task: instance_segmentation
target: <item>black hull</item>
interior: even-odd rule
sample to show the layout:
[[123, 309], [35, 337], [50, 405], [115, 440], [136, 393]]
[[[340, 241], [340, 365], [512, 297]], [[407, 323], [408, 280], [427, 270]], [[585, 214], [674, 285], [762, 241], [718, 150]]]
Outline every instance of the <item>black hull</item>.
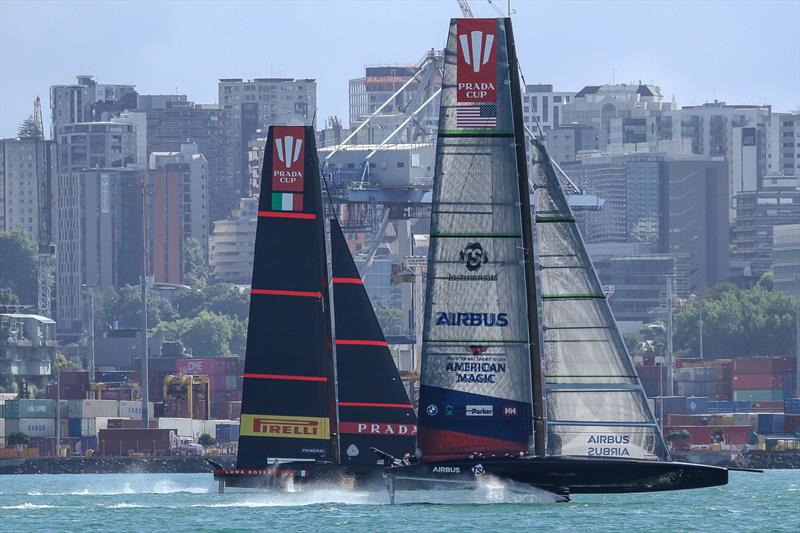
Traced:
[[346, 489], [369, 490], [383, 490], [386, 486], [383, 466], [377, 464], [373, 466], [346, 466], [329, 463], [302, 462], [294, 463], [289, 462], [265, 469], [226, 469], [216, 468], [213, 472], [215, 481], [223, 483], [225, 487], [284, 490], [290, 488], [318, 486], [323, 487], [336, 487]]
[[413, 490], [447, 488], [466, 488], [477, 485], [481, 478], [489, 477], [532, 486], [558, 494], [595, 493], [627, 493], [690, 489], [724, 485], [728, 483], [728, 470], [724, 468], [687, 463], [637, 460], [576, 458], [542, 458], [482, 459], [455, 461], [446, 461], [398, 466], [386, 468], [386, 475], [394, 480], [395, 490]]

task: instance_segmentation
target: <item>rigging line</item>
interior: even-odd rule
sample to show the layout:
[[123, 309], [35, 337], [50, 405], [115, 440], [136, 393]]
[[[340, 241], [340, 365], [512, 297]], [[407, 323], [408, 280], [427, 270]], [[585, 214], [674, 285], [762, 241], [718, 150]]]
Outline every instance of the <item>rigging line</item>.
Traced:
[[337, 223], [341, 228], [341, 224], [338, 217], [338, 213], [330, 192], [328, 182], [322, 167], [320, 167], [320, 171], [325, 189], [332, 212], [333, 212], [333, 216]]

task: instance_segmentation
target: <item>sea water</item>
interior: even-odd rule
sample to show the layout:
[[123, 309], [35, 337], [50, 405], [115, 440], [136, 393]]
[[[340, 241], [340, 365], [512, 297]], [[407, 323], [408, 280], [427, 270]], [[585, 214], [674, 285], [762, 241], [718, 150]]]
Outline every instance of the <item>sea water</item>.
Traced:
[[761, 474], [733, 472], [728, 486], [694, 490], [643, 494], [603, 495], [574, 495], [570, 503], [558, 503], [547, 493], [521, 486], [511, 486], [490, 480], [474, 491], [398, 491], [395, 505], [389, 505], [386, 492], [373, 493], [326, 488], [281, 492], [229, 489], [220, 496], [210, 474], [45, 475], [0, 476], [0, 531], [120, 531], [248, 531], [252, 530], [373, 532], [378, 531], [538, 531], [800, 531], [800, 470], [776, 470]]

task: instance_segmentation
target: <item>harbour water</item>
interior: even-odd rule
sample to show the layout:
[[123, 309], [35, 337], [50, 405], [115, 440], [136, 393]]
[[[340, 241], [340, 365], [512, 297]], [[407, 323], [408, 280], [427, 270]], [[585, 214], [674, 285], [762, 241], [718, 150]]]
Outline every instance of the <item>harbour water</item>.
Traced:
[[368, 493], [329, 489], [284, 493], [231, 490], [220, 496], [209, 474], [41, 475], [0, 476], [0, 531], [246, 531], [250, 530], [371, 532], [378, 531], [509, 531], [522, 530], [559, 531], [800, 531], [800, 470], [774, 470], [759, 474], [732, 472], [729, 486], [678, 492], [618, 495], [575, 495], [571, 503], [557, 503], [546, 493], [490, 482], [475, 491], [439, 492], [398, 492], [396, 505], [388, 505], [386, 493]]

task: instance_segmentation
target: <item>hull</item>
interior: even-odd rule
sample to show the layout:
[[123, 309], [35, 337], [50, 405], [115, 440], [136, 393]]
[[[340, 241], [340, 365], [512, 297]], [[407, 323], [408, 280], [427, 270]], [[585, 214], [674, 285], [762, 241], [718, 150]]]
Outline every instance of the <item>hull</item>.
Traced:
[[480, 459], [424, 463], [390, 467], [385, 471], [397, 490], [413, 490], [439, 488], [466, 488], [477, 485], [481, 479], [486, 477], [533, 486], [554, 493], [564, 495], [580, 493], [624, 493], [690, 489], [724, 485], [728, 483], [728, 470], [724, 468], [686, 463], [616, 459], [602, 460], [587, 458], [524, 458]]
[[226, 487], [282, 490], [314, 486], [336, 487], [346, 489], [371, 490], [384, 489], [386, 485], [384, 474], [385, 469], [382, 465], [358, 466], [354, 467], [320, 462], [288, 462], [265, 469], [224, 469], [215, 464], [214, 478], [219, 484], [220, 493]]

